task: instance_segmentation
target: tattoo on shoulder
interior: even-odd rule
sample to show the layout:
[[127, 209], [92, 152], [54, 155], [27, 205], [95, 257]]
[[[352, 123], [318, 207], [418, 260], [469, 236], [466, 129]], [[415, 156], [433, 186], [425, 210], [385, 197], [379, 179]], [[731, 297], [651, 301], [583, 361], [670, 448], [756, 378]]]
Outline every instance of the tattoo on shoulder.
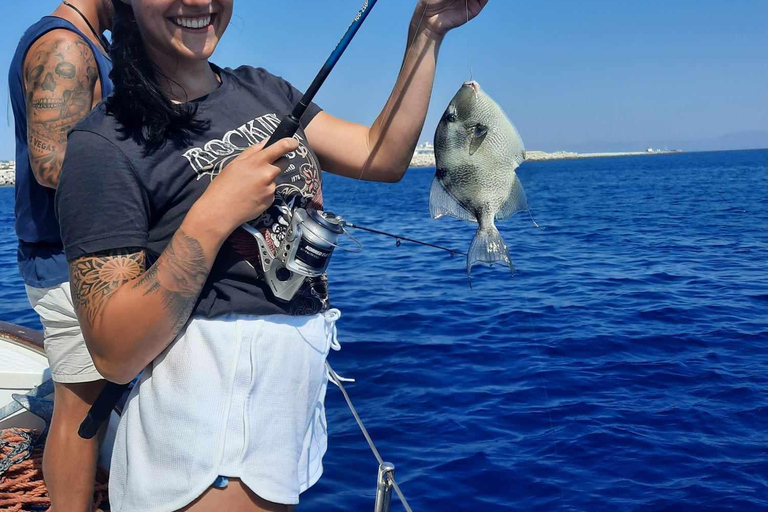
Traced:
[[65, 149], [67, 132], [92, 109], [94, 101], [94, 92], [98, 76], [97, 65], [89, 45], [79, 37], [57, 38], [52, 34], [49, 40], [43, 40], [35, 46], [27, 57], [24, 70], [28, 125], [28, 140], [30, 160], [39, 180], [53, 186], [57, 184]]
[[145, 253], [143, 249], [120, 249], [82, 257], [70, 262], [70, 275], [72, 283], [72, 296], [76, 310], [80, 313], [82, 319], [93, 325], [99, 320], [110, 297], [121, 285], [136, 278], [141, 275], [145, 268]]

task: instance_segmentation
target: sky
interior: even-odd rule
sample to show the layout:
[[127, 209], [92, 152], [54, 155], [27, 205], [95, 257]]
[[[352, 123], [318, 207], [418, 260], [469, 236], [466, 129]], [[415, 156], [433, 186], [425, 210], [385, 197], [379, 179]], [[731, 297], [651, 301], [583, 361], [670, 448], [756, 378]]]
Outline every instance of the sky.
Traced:
[[[431, 140], [441, 114], [461, 84], [472, 76], [504, 109], [521, 134], [528, 150], [615, 151], [644, 149], [648, 146], [672, 149], [699, 150], [768, 147], [768, 0], [649, 0], [628, 2], [613, 0], [490, 0], [484, 12], [469, 24], [449, 33], [441, 48], [434, 91], [421, 141]], [[362, 0], [235, 0], [235, 15], [212, 60], [221, 66], [258, 65], [286, 78], [301, 90], [306, 89], [362, 4]], [[391, 92], [403, 57], [408, 25], [417, 0], [380, 0], [315, 100], [329, 113], [347, 120], [371, 125]], [[3, 0], [6, 20], [12, 20], [0, 34], [0, 66], [7, 71], [18, 40], [26, 28], [59, 5], [56, 0]], [[12, 159], [14, 140], [12, 114], [7, 106], [6, 121], [0, 128], [0, 159]], [[0, 82], [7, 105], [7, 79]]]

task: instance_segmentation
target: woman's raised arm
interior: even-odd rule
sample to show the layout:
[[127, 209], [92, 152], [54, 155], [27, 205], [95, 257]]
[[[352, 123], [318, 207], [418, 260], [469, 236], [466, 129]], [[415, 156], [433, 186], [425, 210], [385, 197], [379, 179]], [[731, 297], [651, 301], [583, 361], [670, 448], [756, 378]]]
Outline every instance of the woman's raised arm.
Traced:
[[439, 48], [446, 33], [478, 15], [489, 0], [420, 0], [411, 20], [404, 60], [392, 93], [381, 112], [371, 127], [345, 121], [323, 112], [314, 117], [305, 131], [310, 144], [320, 160], [324, 170], [344, 176], [372, 181], [395, 182], [401, 179], [408, 167], [424, 124], [432, 91]]

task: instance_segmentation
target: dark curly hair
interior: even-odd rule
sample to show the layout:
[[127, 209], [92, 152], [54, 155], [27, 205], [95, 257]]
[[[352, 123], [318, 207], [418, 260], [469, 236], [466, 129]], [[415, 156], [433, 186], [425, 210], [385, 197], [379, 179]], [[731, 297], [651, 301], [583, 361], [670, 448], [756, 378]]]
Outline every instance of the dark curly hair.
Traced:
[[147, 154], [161, 147], [170, 139], [188, 145], [191, 133], [199, 133], [207, 129], [209, 122], [196, 118], [197, 106], [191, 103], [175, 104], [164, 95], [157, 78], [164, 76], [151, 60], [147, 53], [131, 6], [119, 0], [113, 0], [114, 12], [110, 55], [114, 66], [109, 76], [114, 86], [114, 92], [106, 100], [107, 113], [114, 116], [121, 125], [124, 136], [131, 138], [143, 146]]

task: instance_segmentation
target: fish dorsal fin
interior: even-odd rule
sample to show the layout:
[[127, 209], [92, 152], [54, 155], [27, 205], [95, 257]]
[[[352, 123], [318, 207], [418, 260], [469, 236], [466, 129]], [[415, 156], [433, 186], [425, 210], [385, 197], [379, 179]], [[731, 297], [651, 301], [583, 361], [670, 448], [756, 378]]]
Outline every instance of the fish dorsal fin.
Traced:
[[436, 175], [431, 185], [429, 202], [430, 214], [435, 219], [448, 215], [470, 222], [478, 222], [473, 214], [468, 211], [454, 198], [445, 190]]
[[516, 172], [514, 176], [514, 181], [508, 196], [495, 216], [495, 220], [502, 220], [510, 217], [519, 212], [528, 210], [527, 198], [521, 182]]

